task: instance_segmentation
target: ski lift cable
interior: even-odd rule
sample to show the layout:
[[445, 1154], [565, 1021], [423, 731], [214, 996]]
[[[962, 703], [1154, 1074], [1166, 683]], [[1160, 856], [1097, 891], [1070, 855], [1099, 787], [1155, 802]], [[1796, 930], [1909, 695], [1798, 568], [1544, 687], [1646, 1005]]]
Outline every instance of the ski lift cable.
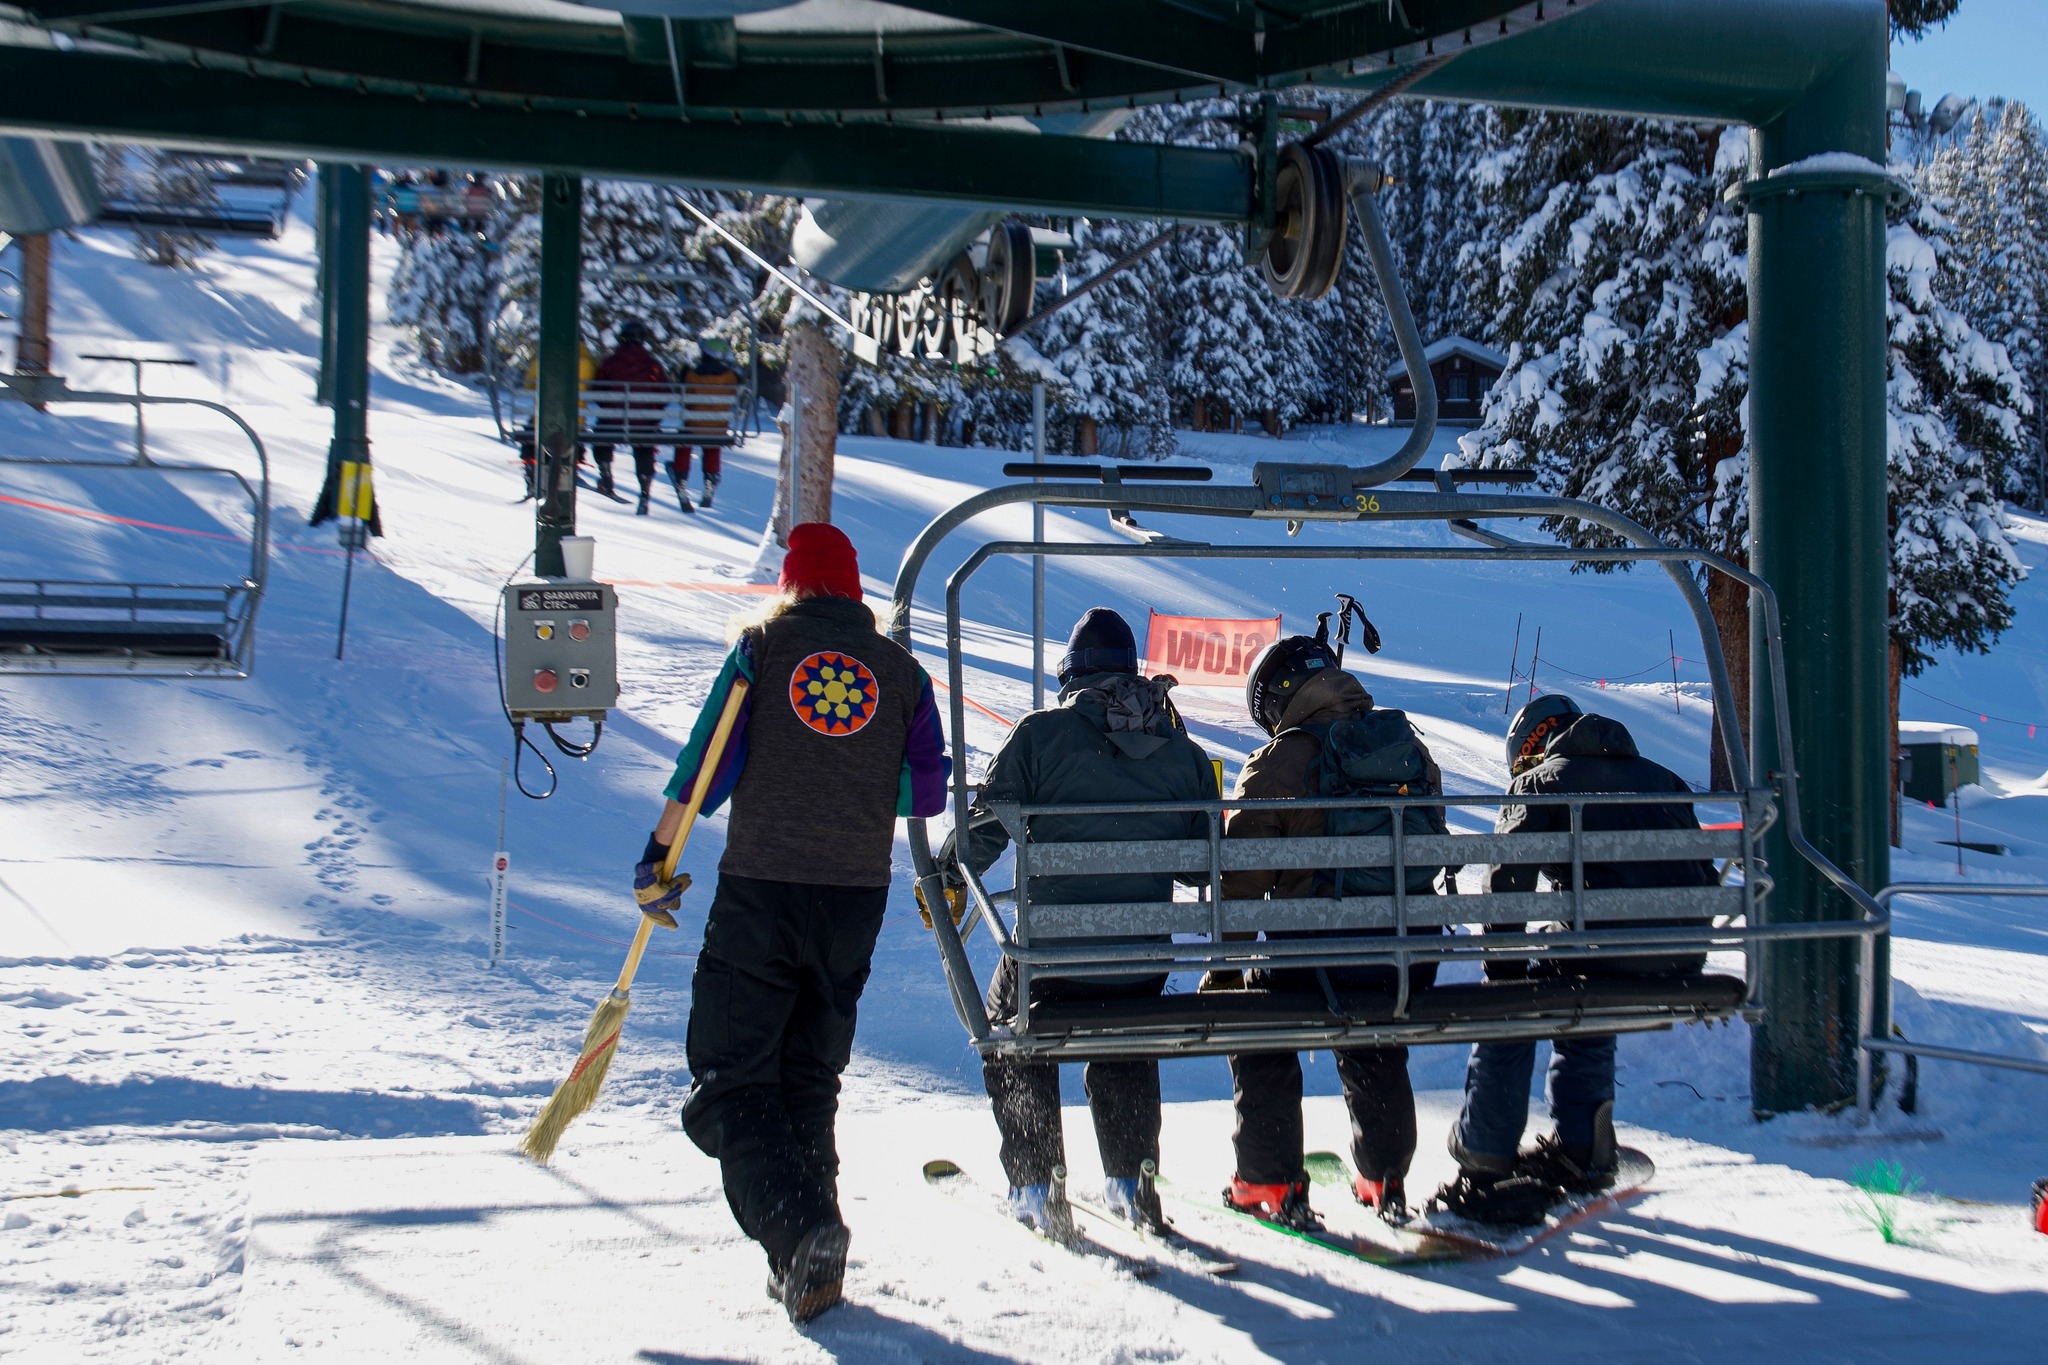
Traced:
[[850, 333], [856, 358], [873, 364], [879, 360], [879, 345], [833, 308], [685, 198], [678, 196], [675, 202], [759, 266], [784, 282], [795, 292]]
[[1458, 52], [1425, 58], [1412, 64], [1394, 78], [1342, 112], [1333, 116], [1301, 139], [1299, 145], [1313, 147], [1329, 139], [1370, 113], [1403, 94], [1417, 83], [1455, 59]]

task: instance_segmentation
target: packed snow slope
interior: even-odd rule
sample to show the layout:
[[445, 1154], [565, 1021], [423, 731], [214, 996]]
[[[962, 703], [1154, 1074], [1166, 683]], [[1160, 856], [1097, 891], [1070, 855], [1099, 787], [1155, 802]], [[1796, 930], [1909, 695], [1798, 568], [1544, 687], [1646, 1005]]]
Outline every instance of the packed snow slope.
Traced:
[[[711, 1167], [676, 1128], [692, 959], [722, 842], [723, 817], [701, 824], [684, 860], [699, 886], [640, 974], [625, 1047], [603, 1099], [546, 1173], [513, 1158], [512, 1141], [560, 1077], [635, 922], [626, 880], [736, 610], [757, 551], [773, 488], [769, 443], [731, 453], [716, 509], [687, 519], [662, 495], [649, 518], [585, 492], [579, 514], [621, 596], [623, 700], [592, 760], [562, 761], [555, 797], [506, 805], [514, 909], [506, 960], [487, 964], [486, 879], [510, 744], [493, 685], [492, 604], [532, 541], [515, 465], [475, 391], [423, 371], [379, 326], [372, 431], [387, 536], [355, 563], [346, 657], [335, 658], [344, 560], [305, 519], [323, 473], [329, 414], [310, 401], [317, 345], [309, 234], [297, 222], [279, 243], [231, 243], [189, 273], [142, 266], [119, 235], [88, 231], [57, 249], [59, 367], [80, 387], [123, 388], [128, 368], [78, 360], [86, 352], [189, 357], [196, 369], [151, 371], [149, 387], [231, 402], [262, 434], [273, 464], [276, 542], [254, 678], [243, 683], [0, 678], [0, 1008], [17, 1042], [0, 1059], [0, 1354], [24, 1361], [414, 1357], [447, 1361], [944, 1360], [1702, 1359], [1766, 1350], [1796, 1360], [2037, 1360], [2048, 1319], [2048, 1240], [2026, 1230], [2026, 1183], [2048, 1172], [2048, 1080], [1934, 1064], [1921, 1068], [1918, 1111], [1859, 1132], [1846, 1117], [1750, 1118], [1744, 1026], [1625, 1038], [1619, 1115], [1662, 1170], [1653, 1191], [1620, 1213], [1520, 1260], [1398, 1274], [1181, 1211], [1246, 1262], [1232, 1281], [1109, 1276], [925, 1189], [917, 1166], [942, 1153], [992, 1180], [994, 1131], [903, 878], [881, 940], [844, 1107], [845, 1201], [855, 1237], [848, 1306], [797, 1332], [761, 1296], [759, 1255], [733, 1231]], [[1273, 566], [1256, 562], [1054, 564], [1048, 614], [1059, 632], [1086, 606], [1252, 617], [1281, 612], [1299, 630], [1342, 588], [1364, 600], [1387, 646], [1356, 664], [1381, 702], [1413, 713], [1456, 791], [1498, 791], [1509, 658], [1539, 683], [1625, 719], [1650, 754], [1705, 784], [1707, 707], [1691, 622], [1661, 575], [1418, 564]], [[250, 514], [217, 474], [62, 469], [13, 461], [118, 455], [132, 438], [126, 410], [0, 406], [0, 576], [233, 578]], [[1965, 795], [1963, 838], [2010, 846], [2004, 858], [1965, 853], [1965, 880], [2048, 880], [2048, 575], [2021, 586], [2018, 623], [1990, 657], [1942, 660], [1905, 699], [1909, 718], [1985, 712], [1984, 786]], [[1947, 899], [1901, 906], [1897, 1017], [1912, 1036], [2048, 1057], [2048, 908]], [[932, 514], [997, 479], [1005, 454], [843, 438], [834, 501], [881, 601], [904, 547]], [[968, 591], [968, 695], [1003, 718], [1029, 706], [1026, 574], [996, 564]], [[1214, 1060], [1169, 1063], [1165, 1172], [1189, 1199], [1205, 1200], [1230, 1173], [1226, 1071]], [[1272, 440], [1189, 435], [1184, 453], [1239, 479], [1252, 459], [1383, 452], [1403, 433], [1352, 429]], [[1441, 1181], [1462, 1053], [1429, 1047], [1412, 1059], [1424, 1106], [1416, 1189]], [[162, 457], [247, 468], [239, 436], [210, 413], [151, 409], [150, 448]], [[1953, 811], [1909, 810], [1895, 876], [1956, 880]], [[1197, 739], [1234, 768], [1256, 742], [1233, 695], [1188, 689], [1181, 701]], [[979, 539], [1022, 532], [1024, 511], [977, 522], [926, 574], [918, 646], [938, 674], [933, 617], [944, 575]], [[1345, 1146], [1328, 1057], [1309, 1065], [1311, 1144]], [[1923, 1193], [1873, 1205], [1848, 1179], [1874, 1161], [1898, 1162]], [[970, 710], [971, 769], [985, 764], [1004, 727]], [[1076, 1180], [1095, 1169], [1085, 1115], [1068, 1113]], [[2019, 520], [2028, 563], [2048, 564], [2048, 524]], [[1108, 540], [1101, 521], [1053, 516], [1058, 535]], [[1448, 545], [1433, 529], [1379, 528], [1379, 536]], [[1224, 539], [1278, 540], [1279, 528], [1223, 526]], [[829, 822], [831, 793], [789, 818]], [[1310, 526], [1301, 544], [1359, 535]]]

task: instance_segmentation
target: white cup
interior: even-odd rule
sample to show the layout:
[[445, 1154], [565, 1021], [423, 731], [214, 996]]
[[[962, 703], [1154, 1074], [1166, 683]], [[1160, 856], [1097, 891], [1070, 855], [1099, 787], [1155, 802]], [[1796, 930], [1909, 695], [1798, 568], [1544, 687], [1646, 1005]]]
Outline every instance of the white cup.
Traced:
[[574, 581], [589, 581], [593, 579], [595, 542], [592, 536], [565, 536], [559, 541], [564, 563], [564, 578]]

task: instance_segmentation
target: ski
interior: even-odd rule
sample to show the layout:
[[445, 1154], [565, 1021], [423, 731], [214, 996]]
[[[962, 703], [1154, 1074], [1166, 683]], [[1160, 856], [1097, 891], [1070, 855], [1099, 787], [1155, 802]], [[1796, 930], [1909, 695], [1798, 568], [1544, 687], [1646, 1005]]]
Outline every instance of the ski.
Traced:
[[1207, 1244], [1188, 1237], [1170, 1225], [1163, 1233], [1141, 1228], [1114, 1213], [1104, 1203], [1091, 1196], [1070, 1194], [1069, 1206], [1101, 1222], [1139, 1246], [1140, 1254], [1186, 1272], [1220, 1277], [1236, 1273], [1240, 1264]]
[[927, 1184], [966, 1205], [976, 1208], [1044, 1244], [1060, 1248], [1082, 1259], [1103, 1263], [1139, 1279], [1150, 1278], [1159, 1268], [1157, 1261], [1118, 1252], [1077, 1231], [1071, 1241], [1056, 1240], [1009, 1216], [1002, 1208], [992, 1192], [972, 1179], [954, 1162], [941, 1158], [925, 1162], [922, 1171]]
[[1251, 1214], [1232, 1208], [1220, 1199], [1213, 1203], [1193, 1198], [1167, 1186], [1163, 1177], [1159, 1183], [1162, 1192], [1180, 1206], [1205, 1214], [1236, 1220], [1350, 1258], [1385, 1267], [1398, 1267], [1461, 1258], [1468, 1253], [1461, 1247], [1431, 1239], [1419, 1239], [1411, 1246], [1391, 1246], [1371, 1239], [1328, 1230], [1318, 1231], [1292, 1228], [1260, 1219]]
[[1446, 1213], [1424, 1212], [1413, 1226], [1425, 1235], [1459, 1245], [1471, 1257], [1506, 1257], [1519, 1255], [1564, 1231], [1616, 1209], [1642, 1191], [1656, 1174], [1653, 1160], [1638, 1149], [1618, 1148], [1615, 1185], [1595, 1194], [1569, 1196], [1546, 1212], [1542, 1223], [1523, 1228], [1508, 1228], [1481, 1223]]

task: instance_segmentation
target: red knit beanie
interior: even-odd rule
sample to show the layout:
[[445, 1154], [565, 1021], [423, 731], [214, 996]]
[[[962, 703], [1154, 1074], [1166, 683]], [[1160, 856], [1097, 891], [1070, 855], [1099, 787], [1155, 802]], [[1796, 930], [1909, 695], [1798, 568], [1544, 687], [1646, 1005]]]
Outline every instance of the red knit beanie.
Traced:
[[863, 593], [855, 548], [843, 532], [828, 522], [801, 523], [791, 529], [779, 584], [782, 592], [813, 596], [823, 595], [862, 601]]

